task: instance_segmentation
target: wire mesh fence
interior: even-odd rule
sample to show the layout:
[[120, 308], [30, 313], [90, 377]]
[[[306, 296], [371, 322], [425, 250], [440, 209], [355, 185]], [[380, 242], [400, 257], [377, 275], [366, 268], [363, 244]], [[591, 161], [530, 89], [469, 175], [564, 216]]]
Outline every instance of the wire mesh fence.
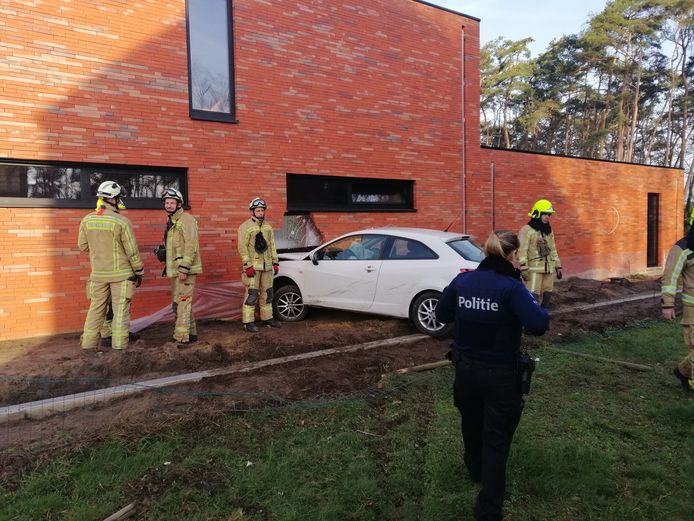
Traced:
[[114, 385], [112, 379], [95, 377], [53, 378], [0, 377], [3, 388], [14, 388], [10, 404], [4, 402], [0, 408], [0, 466], [4, 469], [0, 477], [7, 479], [24, 468], [39, 455], [74, 450], [100, 439], [135, 436], [157, 431], [194, 418], [214, 417], [221, 414], [242, 414], [261, 410], [269, 414], [280, 414], [288, 409], [308, 409], [330, 407], [352, 402], [371, 404], [384, 400], [397, 400], [406, 392], [418, 388], [423, 391], [432, 385], [432, 374], [428, 372], [410, 374], [403, 376], [389, 373], [359, 389], [327, 389], [322, 385], [297, 389], [273, 387], [273, 373], [247, 379], [249, 390], [237, 390], [245, 385], [242, 378], [215, 377], [181, 385], [149, 385], [145, 382]]

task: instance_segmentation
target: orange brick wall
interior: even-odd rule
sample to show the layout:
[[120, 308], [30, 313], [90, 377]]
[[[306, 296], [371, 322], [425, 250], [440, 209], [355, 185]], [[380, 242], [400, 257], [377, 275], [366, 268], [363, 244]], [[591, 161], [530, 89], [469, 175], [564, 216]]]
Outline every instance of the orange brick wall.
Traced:
[[468, 207], [469, 231], [481, 237], [491, 229], [493, 217], [495, 228], [517, 230], [530, 219], [527, 215], [535, 201], [541, 198], [549, 199], [557, 210], [551, 221], [566, 274], [596, 278], [640, 272], [647, 268], [647, 202], [649, 193], [658, 193], [660, 198], [659, 243], [661, 266], [671, 245], [683, 235], [683, 171], [630, 164], [570, 158], [495, 149], [480, 148], [476, 161], [468, 171], [469, 183], [477, 196]]
[[[285, 174], [291, 173], [414, 179], [417, 213], [323, 213], [312, 216], [326, 238], [360, 226], [393, 224], [442, 227], [459, 206], [463, 145], [477, 147], [479, 95], [479, 26], [475, 20], [410, 0], [234, 0], [233, 5], [237, 124], [197, 121], [189, 119], [185, 13], [185, 0], [127, 2], [120, 0], [44, 1], [40, 2], [5, 0], [0, 7], [0, 158], [78, 161], [188, 168], [191, 212], [199, 218], [204, 268], [203, 283], [238, 277], [239, 264], [234, 235], [239, 224], [248, 216], [247, 203], [258, 194], [270, 201], [269, 220], [279, 227], [286, 207]], [[76, 249], [77, 224], [86, 211], [0, 208], [0, 293], [0, 339], [80, 329], [88, 305], [84, 292], [89, 260]], [[165, 216], [162, 211], [129, 211], [147, 267], [147, 277], [133, 304], [134, 317], [166, 304], [166, 286], [159, 277], [160, 266], [150, 251], [159, 240]], [[470, 115], [463, 124], [462, 98]], [[461, 82], [463, 62], [466, 78], [464, 98]], [[464, 27], [466, 57], [462, 60]]]
[[[363, 226], [398, 225], [443, 228], [460, 216], [465, 191], [468, 230], [481, 236], [488, 232], [489, 161], [496, 156], [498, 222], [519, 227], [528, 204], [540, 194], [559, 198], [556, 225], [565, 254], [578, 256], [588, 238], [590, 209], [579, 210], [594, 188], [578, 175], [585, 163], [562, 159], [527, 159], [529, 169], [515, 167], [527, 157], [479, 149], [479, 25], [476, 20], [410, 0], [233, 0], [237, 124], [190, 120], [188, 113], [188, 83], [184, 0], [137, 2], [118, 0], [45, 1], [5, 0], [0, 4], [0, 158], [183, 167], [188, 169], [191, 212], [199, 219], [204, 272], [201, 283], [238, 278], [239, 264], [235, 241], [236, 228], [247, 216], [247, 201], [260, 194], [270, 202], [269, 219], [277, 228], [286, 209], [285, 174], [291, 173], [407, 179], [415, 181], [415, 213], [318, 213], [311, 215], [326, 238]], [[76, 249], [77, 225], [86, 210], [0, 208], [0, 339], [80, 330], [87, 306], [84, 288], [89, 260]], [[148, 274], [134, 301], [133, 316], [138, 317], [167, 304], [167, 287], [151, 249], [159, 242], [165, 217], [163, 211], [133, 210], [126, 213], [133, 222]], [[676, 177], [673, 171], [616, 166], [635, 172], [628, 178], [637, 190], [609, 186], [613, 166], [599, 162], [591, 175], [627, 198], [641, 198], [656, 176]], [[645, 232], [633, 230], [632, 241], [616, 242], [621, 254], [644, 250]], [[569, 233], [569, 217], [579, 215], [580, 234]], [[533, 161], [541, 162], [552, 175], [540, 176]], [[675, 223], [676, 211], [662, 215], [665, 223]], [[681, 209], [678, 198], [668, 196], [667, 203]], [[602, 241], [594, 256], [607, 253]], [[570, 198], [564, 182], [579, 196]], [[459, 218], [452, 229], [463, 229]]]

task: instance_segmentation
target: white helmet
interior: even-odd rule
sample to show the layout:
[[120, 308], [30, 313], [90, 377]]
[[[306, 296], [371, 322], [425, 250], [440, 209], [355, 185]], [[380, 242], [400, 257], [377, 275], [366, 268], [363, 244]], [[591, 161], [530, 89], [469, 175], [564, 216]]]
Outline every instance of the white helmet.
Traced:
[[249, 204], [249, 210], [253, 211], [254, 209], [258, 208], [262, 208], [266, 209], [267, 205], [264, 199], [257, 197], [256, 196]]
[[169, 198], [177, 200], [182, 206], [184, 203], [183, 197], [181, 192], [174, 188], [168, 188], [163, 191], [161, 197], [162, 201]]
[[101, 183], [96, 193], [97, 197], [108, 198], [113, 198], [122, 197], [125, 192], [123, 188], [117, 183], [113, 181], [106, 181]]

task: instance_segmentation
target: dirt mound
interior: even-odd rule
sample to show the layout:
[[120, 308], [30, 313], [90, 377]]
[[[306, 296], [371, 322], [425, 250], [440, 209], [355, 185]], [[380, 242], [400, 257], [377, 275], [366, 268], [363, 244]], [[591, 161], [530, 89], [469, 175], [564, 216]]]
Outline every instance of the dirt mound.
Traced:
[[[0, 342], [0, 404], [8, 405], [177, 374], [272, 358], [417, 333], [409, 321], [336, 311], [314, 309], [304, 322], [284, 323], [282, 329], [264, 328], [260, 333], [250, 334], [243, 331], [238, 322], [204, 321], [199, 322], [199, 341], [182, 350], [171, 340], [172, 324], [158, 324], [143, 331], [140, 338], [124, 352], [114, 352], [108, 349], [99, 354], [83, 352], [79, 347], [79, 334], [74, 334], [4, 342]], [[553, 300], [553, 317], [551, 329], [544, 339], [550, 341], [572, 338], [588, 331], [598, 331], [621, 326], [630, 321], [658, 316], [657, 300], [659, 281], [617, 278], [601, 281], [572, 278], [556, 285]], [[572, 307], [650, 293], [655, 298], [590, 310], [561, 312]], [[345, 376], [350, 383], [359, 378], [361, 368]], [[412, 348], [405, 345], [402, 352], [409, 352]], [[532, 344], [538, 340], [528, 340]]]
[[[159, 324], [146, 329], [127, 351], [89, 355], [79, 350], [79, 334], [0, 342], [0, 402], [8, 405], [187, 372], [209, 369], [413, 334], [417, 332], [409, 321], [327, 310], [312, 310], [306, 321], [284, 324], [281, 329], [266, 328], [256, 334], [245, 333], [237, 322], [203, 321], [198, 324], [200, 341], [183, 350], [170, 340], [173, 324]], [[299, 361], [246, 373], [207, 379], [203, 383], [146, 393], [33, 421], [20, 421], [3, 425], [0, 434], [0, 479], [6, 478], [46, 457], [53, 450], [73, 450], [100, 437], [158, 430], [196, 414], [213, 414], [325, 397], [341, 396], [376, 388], [383, 374], [400, 368], [443, 359], [451, 340], [427, 338], [414, 343]], [[659, 283], [653, 280], [619, 279], [600, 281], [569, 279], [556, 286], [550, 331], [542, 338], [529, 337], [523, 340], [529, 346], [570, 339], [588, 332], [617, 328], [633, 322], [659, 316]], [[585, 310], [572, 310], [587, 304], [628, 297], [649, 294], [649, 298]]]

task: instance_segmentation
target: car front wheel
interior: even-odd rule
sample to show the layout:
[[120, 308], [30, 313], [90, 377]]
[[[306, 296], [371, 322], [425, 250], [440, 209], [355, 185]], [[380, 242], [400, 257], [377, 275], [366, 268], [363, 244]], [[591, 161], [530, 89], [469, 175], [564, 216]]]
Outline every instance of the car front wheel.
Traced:
[[303, 302], [301, 293], [298, 287], [293, 284], [283, 286], [275, 291], [273, 302], [273, 309], [275, 317], [283, 321], [299, 321], [304, 319], [308, 313], [308, 309]]
[[422, 333], [436, 337], [444, 337], [449, 335], [453, 328], [453, 324], [444, 324], [438, 321], [435, 316], [435, 309], [440, 297], [440, 293], [433, 291], [428, 291], [421, 294], [413, 301], [411, 317], [416, 328]]

